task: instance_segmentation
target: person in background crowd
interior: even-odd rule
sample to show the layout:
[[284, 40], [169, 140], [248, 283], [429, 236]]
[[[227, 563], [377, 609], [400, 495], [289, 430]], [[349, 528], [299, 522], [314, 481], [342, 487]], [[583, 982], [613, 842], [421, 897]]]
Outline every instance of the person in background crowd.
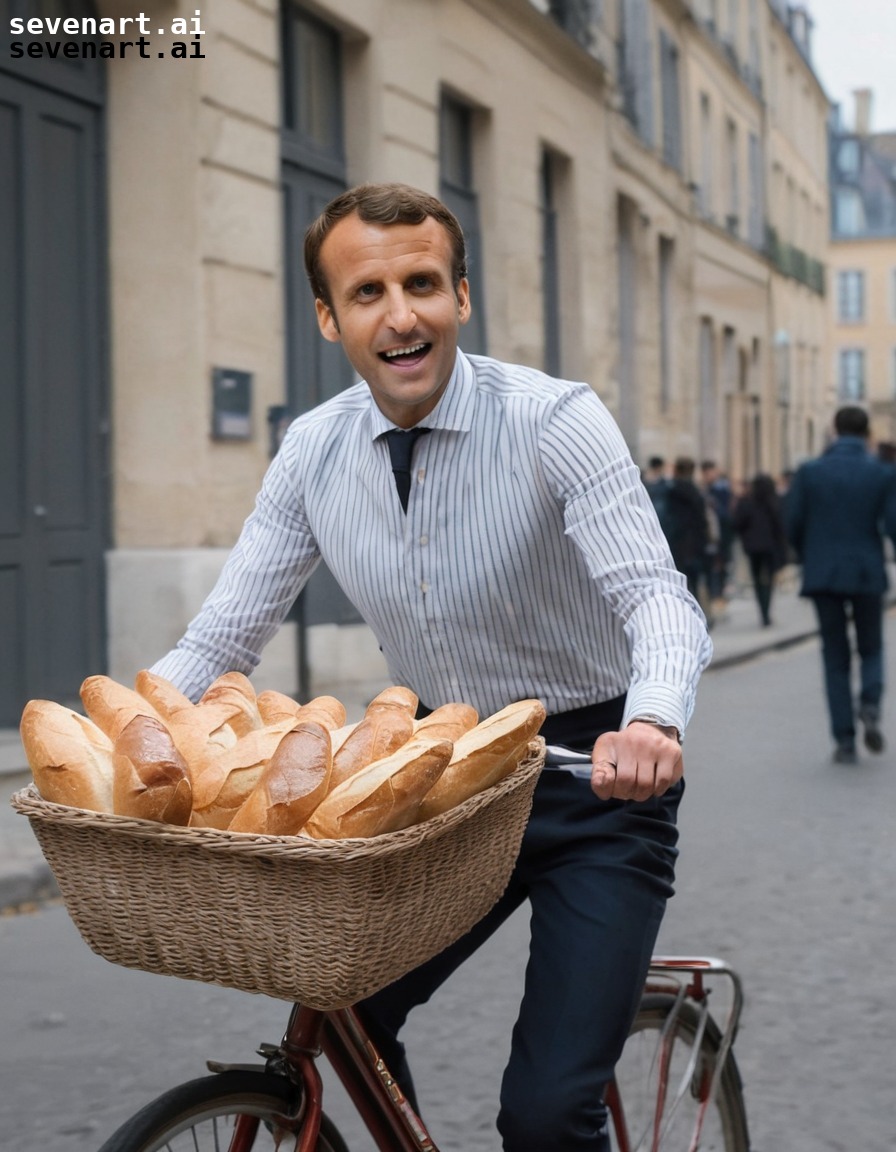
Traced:
[[896, 464], [896, 443], [885, 441], [879, 441], [877, 444], [877, 453], [878, 459], [887, 464], [892, 465]]
[[802, 465], [795, 473], [785, 504], [785, 527], [802, 569], [801, 595], [812, 599], [819, 620], [827, 704], [831, 729], [836, 744], [834, 760], [848, 765], [857, 762], [855, 713], [852, 690], [852, 657], [849, 630], [851, 620], [859, 657], [858, 717], [864, 729], [864, 744], [871, 753], [881, 753], [885, 741], [879, 725], [884, 686], [883, 629], [883, 596], [888, 584], [884, 556], [884, 535], [896, 540], [896, 469], [879, 461], [868, 449], [869, 421], [866, 411], [856, 406], [846, 406], [837, 411], [834, 422], [835, 438], [821, 456]]
[[459, 331], [471, 314], [464, 235], [456, 218], [438, 199], [406, 185], [378, 184], [349, 189], [327, 205], [305, 234], [305, 261], [321, 336], [342, 347], [361, 381], [293, 421], [268, 471], [252, 512], [214, 588], [178, 646], [152, 668], [195, 700], [222, 671], [250, 672], [321, 558], [379, 639], [391, 680], [417, 693], [423, 714], [449, 701], [469, 702], [484, 718], [518, 699], [539, 698], [549, 713], [541, 732], [548, 743], [586, 752], [594, 765], [588, 779], [562, 767], [541, 772], [515, 872], [498, 906], [456, 944], [358, 1006], [387, 1065], [411, 1101], [415, 1095], [399, 1033], [407, 1017], [524, 902], [531, 907], [531, 947], [519, 1014], [510, 1042], [497, 1122], [506, 1152], [602, 1152], [610, 1149], [603, 1098], [635, 1013], [674, 876], [677, 809], [683, 786], [680, 738], [694, 707], [697, 682], [712, 653], [703, 615], [684, 585], [619, 429], [591, 386], [458, 350]]
[[688, 457], [678, 457], [674, 462], [672, 478], [667, 496], [666, 534], [676, 567], [685, 575], [689, 591], [697, 599], [701, 599], [710, 545], [710, 533], [707, 502], [694, 481], [696, 466], [694, 460]]
[[773, 478], [766, 474], [758, 474], [751, 482], [748, 492], [737, 501], [733, 509], [732, 526], [741, 543], [749, 564], [752, 584], [760, 613], [761, 623], [765, 628], [772, 624], [770, 613], [775, 574], [785, 563], [787, 552], [787, 541], [781, 505]]
[[733, 494], [729, 480], [714, 460], [704, 460], [701, 464], [701, 484], [717, 523], [717, 539], [715, 550], [711, 550], [708, 558], [707, 587], [713, 618], [718, 619], [723, 615], [726, 607], [726, 595], [730, 574], [734, 536], [731, 516], [733, 503]]
[[667, 500], [670, 482], [666, 472], [665, 461], [663, 457], [655, 455], [649, 458], [647, 467], [644, 472], [642, 478], [661, 525], [665, 530], [664, 523], [667, 512]]

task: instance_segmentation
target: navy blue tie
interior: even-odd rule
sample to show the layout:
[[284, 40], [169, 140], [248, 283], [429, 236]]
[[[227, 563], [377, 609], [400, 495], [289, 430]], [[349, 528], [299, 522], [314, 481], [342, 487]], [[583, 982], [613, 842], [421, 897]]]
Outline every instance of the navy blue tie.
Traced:
[[391, 463], [397, 491], [403, 510], [406, 514], [411, 484], [411, 461], [414, 445], [420, 436], [429, 432], [429, 428], [416, 427], [409, 429], [392, 429], [384, 434], [389, 447]]

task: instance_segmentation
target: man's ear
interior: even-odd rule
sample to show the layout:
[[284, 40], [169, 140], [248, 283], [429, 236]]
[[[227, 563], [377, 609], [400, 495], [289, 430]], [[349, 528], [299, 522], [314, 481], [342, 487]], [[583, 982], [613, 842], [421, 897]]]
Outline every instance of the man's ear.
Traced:
[[470, 317], [472, 309], [470, 298], [469, 281], [464, 277], [459, 281], [456, 292], [458, 304], [458, 319], [461, 324], [466, 324]]
[[341, 342], [341, 337], [337, 321], [331, 308], [322, 298], [316, 298], [315, 303], [316, 315], [320, 331], [324, 338], [331, 342]]

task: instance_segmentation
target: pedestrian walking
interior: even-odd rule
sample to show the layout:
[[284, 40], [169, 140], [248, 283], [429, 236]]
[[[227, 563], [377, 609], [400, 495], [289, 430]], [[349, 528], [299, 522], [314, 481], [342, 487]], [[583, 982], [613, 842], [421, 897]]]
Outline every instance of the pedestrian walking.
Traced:
[[670, 479], [666, 473], [666, 466], [664, 457], [654, 455], [649, 458], [647, 467], [644, 471], [642, 478], [661, 525], [665, 529]]
[[688, 589], [695, 598], [702, 601], [708, 613], [710, 605], [708, 595], [704, 588], [711, 547], [710, 513], [706, 499], [694, 481], [696, 462], [688, 457], [679, 457], [674, 461], [672, 478], [666, 500], [666, 515], [664, 527], [676, 567], [685, 575]]
[[175, 650], [153, 667], [194, 699], [227, 668], [249, 672], [321, 557], [379, 639], [393, 682], [413, 688], [426, 711], [449, 701], [466, 701], [486, 716], [520, 698], [540, 697], [550, 714], [541, 732], [548, 741], [591, 753], [591, 779], [563, 769], [542, 772], [514, 876], [497, 908], [454, 946], [359, 1006], [387, 1065], [413, 1101], [414, 1091], [398, 1034], [407, 1016], [525, 900], [531, 905], [531, 949], [526, 981], [502, 1086], [498, 1124], [507, 1152], [605, 1152], [609, 1147], [603, 1094], [634, 1016], [675, 871], [676, 811], [683, 788], [680, 739], [694, 705], [696, 683], [712, 652], [703, 616], [674, 565], [650, 501], [618, 428], [591, 387], [458, 350], [458, 334], [471, 312], [463, 232], [442, 202], [404, 185], [363, 185], [333, 200], [305, 235], [305, 259], [321, 334], [341, 345], [362, 381], [293, 422], [266, 475], [254, 509], [211, 595]]
[[738, 500], [734, 507], [732, 518], [733, 529], [740, 541], [749, 564], [751, 580], [763, 627], [771, 626], [771, 604], [776, 573], [784, 566], [787, 554], [787, 542], [782, 510], [774, 479], [769, 474], [758, 474], [752, 479], [748, 492]]
[[885, 748], [880, 727], [880, 711], [884, 688], [883, 632], [882, 621], [883, 599], [888, 583], [884, 555], [884, 537], [896, 540], [896, 471], [869, 452], [869, 418], [862, 408], [850, 405], [840, 408], [834, 419], [835, 439], [821, 456], [804, 464], [795, 472], [785, 504], [786, 530], [802, 568], [801, 595], [812, 599], [819, 621], [827, 704], [832, 735], [836, 743], [834, 760], [847, 765], [856, 762], [856, 711], [853, 700], [850, 623], [854, 632], [859, 661], [858, 717], [863, 727], [865, 748], [876, 754]]

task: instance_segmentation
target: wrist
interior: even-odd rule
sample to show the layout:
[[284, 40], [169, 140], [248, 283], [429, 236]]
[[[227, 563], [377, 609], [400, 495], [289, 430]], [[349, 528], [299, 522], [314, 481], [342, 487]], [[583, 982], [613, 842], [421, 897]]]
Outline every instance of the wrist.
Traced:
[[668, 738], [673, 739], [680, 745], [682, 742], [682, 736], [678, 729], [675, 725], [666, 724], [663, 720], [655, 716], [635, 716], [630, 719], [629, 724], [637, 722], [642, 723], [649, 724], [657, 728], [665, 734]]

